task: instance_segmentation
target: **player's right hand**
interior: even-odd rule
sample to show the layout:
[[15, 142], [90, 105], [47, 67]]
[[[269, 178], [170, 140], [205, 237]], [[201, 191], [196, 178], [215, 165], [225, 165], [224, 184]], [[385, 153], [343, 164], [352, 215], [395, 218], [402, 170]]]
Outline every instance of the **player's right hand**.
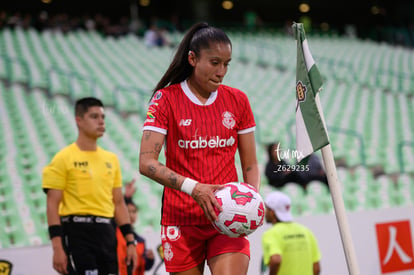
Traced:
[[220, 213], [222, 210], [222, 208], [215, 197], [214, 192], [225, 187], [224, 185], [213, 185], [209, 184], [197, 183], [192, 192], [192, 196], [200, 206], [203, 210], [208, 220], [212, 222], [217, 221], [218, 219], [215, 209], [217, 209]]
[[67, 256], [63, 248], [59, 248], [61, 249], [54, 249], [53, 258], [53, 268], [60, 274], [68, 274], [67, 267], [68, 262], [67, 260]]

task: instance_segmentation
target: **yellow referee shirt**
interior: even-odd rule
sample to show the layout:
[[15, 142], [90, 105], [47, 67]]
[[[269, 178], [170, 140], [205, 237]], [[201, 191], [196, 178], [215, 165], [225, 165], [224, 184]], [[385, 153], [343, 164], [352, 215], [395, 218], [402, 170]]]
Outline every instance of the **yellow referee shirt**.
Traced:
[[113, 188], [122, 187], [122, 181], [119, 160], [115, 154], [98, 147], [96, 151], [84, 151], [80, 150], [76, 143], [72, 143], [57, 153], [49, 164], [43, 169], [43, 182], [42, 187], [46, 189], [57, 189], [63, 191], [63, 197], [59, 209], [59, 216], [76, 215], [90, 215], [106, 217], [114, 217], [114, 207], [112, 193]]
[[287, 223], [281, 222], [276, 224], [264, 233], [262, 237], [263, 254], [264, 264], [269, 266], [270, 257], [277, 254], [282, 256], [281, 264], [277, 275], [313, 275], [313, 264], [318, 261], [320, 261], [321, 256], [316, 239], [311, 231], [301, 224], [294, 222], [289, 222]]

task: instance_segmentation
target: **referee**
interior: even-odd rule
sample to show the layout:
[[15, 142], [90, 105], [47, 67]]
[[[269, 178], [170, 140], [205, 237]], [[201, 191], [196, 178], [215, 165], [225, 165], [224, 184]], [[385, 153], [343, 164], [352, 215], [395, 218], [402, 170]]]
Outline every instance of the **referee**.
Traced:
[[117, 244], [115, 230], [112, 220], [115, 219], [127, 242], [126, 261], [135, 270], [137, 258], [134, 238], [127, 209], [123, 197], [120, 165], [116, 155], [99, 147], [96, 142], [105, 133], [105, 116], [102, 102], [98, 99], [91, 97], [87, 97], [78, 100], [75, 105], [75, 118], [78, 129], [78, 136], [76, 141], [59, 151], [48, 165], [43, 169], [43, 182], [42, 186], [47, 195], [47, 216], [53, 251], [53, 268], [61, 274], [80, 275], [118, 275], [117, 252]]

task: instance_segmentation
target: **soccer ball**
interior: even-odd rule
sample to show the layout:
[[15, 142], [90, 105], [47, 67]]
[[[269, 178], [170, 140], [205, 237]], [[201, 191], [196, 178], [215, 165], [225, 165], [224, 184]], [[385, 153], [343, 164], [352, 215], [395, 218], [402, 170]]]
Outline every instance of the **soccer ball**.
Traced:
[[222, 211], [220, 213], [216, 208], [216, 213], [218, 216], [218, 220], [213, 223], [214, 227], [221, 233], [233, 237], [241, 237], [246, 236], [252, 233], [263, 224], [264, 216], [265, 212], [263, 199], [253, 186], [240, 182], [231, 182], [226, 184], [224, 188], [216, 191], [215, 196], [217, 200], [222, 207]]

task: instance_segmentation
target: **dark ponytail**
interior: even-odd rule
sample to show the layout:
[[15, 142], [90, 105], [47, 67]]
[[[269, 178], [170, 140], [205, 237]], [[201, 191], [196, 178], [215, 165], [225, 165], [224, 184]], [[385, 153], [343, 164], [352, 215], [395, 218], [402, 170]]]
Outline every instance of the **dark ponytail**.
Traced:
[[157, 91], [169, 85], [179, 83], [183, 81], [191, 75], [193, 68], [188, 61], [188, 55], [189, 51], [193, 51], [197, 56], [202, 49], [210, 48], [210, 42], [223, 43], [231, 45], [231, 42], [227, 35], [221, 30], [210, 26], [205, 21], [194, 25], [188, 30], [178, 47], [177, 51], [171, 63], [161, 79], [152, 91], [152, 98]]

